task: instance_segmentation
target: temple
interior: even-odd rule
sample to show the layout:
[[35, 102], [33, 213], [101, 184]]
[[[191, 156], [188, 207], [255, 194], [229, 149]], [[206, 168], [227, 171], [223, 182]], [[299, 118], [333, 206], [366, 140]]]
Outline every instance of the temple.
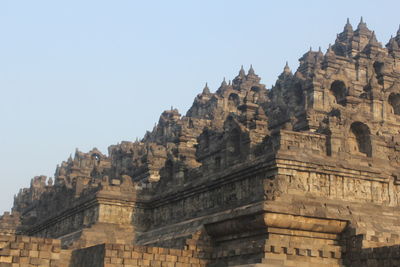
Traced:
[[301, 57], [298, 69], [293, 73], [287, 63], [272, 88], [267, 89], [251, 66], [247, 72], [242, 68], [232, 81], [224, 80], [213, 94], [207, 84], [183, 117], [176, 108], [164, 111], [155, 127], [139, 141], [131, 142], [125, 141], [109, 147], [107, 156], [95, 148], [87, 153], [79, 151], [56, 167], [54, 179], [41, 176], [33, 178], [29, 188], [21, 189], [15, 198], [12, 212], [0, 216], [0, 266], [70, 266], [75, 267], [158, 266], [189, 267], [212, 266], [400, 266], [400, 30], [383, 46], [362, 19], [354, 30], [349, 20], [326, 52], [310, 50]]

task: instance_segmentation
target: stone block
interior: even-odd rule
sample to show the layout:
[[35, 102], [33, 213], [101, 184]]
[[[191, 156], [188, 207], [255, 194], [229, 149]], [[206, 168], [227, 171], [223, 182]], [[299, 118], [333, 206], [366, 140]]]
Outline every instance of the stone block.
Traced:
[[40, 259], [36, 257], [30, 257], [29, 263], [33, 265], [40, 265], [41, 263], [41, 259]]
[[29, 257], [20, 257], [19, 260], [20, 260], [20, 264], [29, 264]]
[[179, 256], [181, 256], [182, 255], [182, 251], [177, 249], [170, 249], [169, 252], [170, 255]]
[[38, 258], [39, 256], [39, 251], [36, 251], [33, 250], [29, 251], [29, 257], [34, 258]]
[[56, 253], [52, 252], [54, 253], [50, 253], [50, 258], [53, 260], [59, 260], [61, 257], [60, 253]]
[[6, 249], [0, 249], [0, 256], [7, 256], [11, 255], [10, 249], [8, 248], [4, 248]]
[[12, 256], [0, 256], [0, 262], [3, 263], [12, 263]]
[[123, 259], [123, 264], [126, 265], [136, 265], [138, 264], [138, 260], [136, 259], [129, 259], [125, 258], [127, 259]]
[[28, 250], [38, 250], [38, 244], [36, 243], [28, 243], [26, 244], [25, 245], [25, 249]]
[[146, 260], [153, 260], [154, 259], [154, 255], [149, 253], [143, 253], [143, 259]]
[[111, 257], [111, 264], [122, 264], [123, 263], [123, 259], [114, 257]]
[[155, 267], [161, 267], [162, 266], [162, 262], [157, 260], [154, 260], [150, 261], [150, 266]]
[[50, 259], [51, 257], [51, 252], [47, 251], [39, 251], [39, 258], [46, 259]]
[[176, 262], [177, 260], [177, 256], [173, 255], [166, 255], [166, 261], [171, 262]]

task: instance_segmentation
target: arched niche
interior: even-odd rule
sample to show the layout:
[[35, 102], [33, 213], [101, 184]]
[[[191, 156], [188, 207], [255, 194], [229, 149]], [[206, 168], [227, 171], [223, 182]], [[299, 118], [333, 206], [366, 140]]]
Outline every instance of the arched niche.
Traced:
[[373, 65], [375, 72], [377, 75], [381, 75], [383, 73], [385, 65], [384, 66], [384, 62], [379, 61], [375, 61]]
[[251, 100], [253, 103], [257, 103], [260, 96], [260, 89], [261, 91], [260, 87], [257, 86], [253, 86], [250, 91]]
[[236, 109], [236, 107], [240, 104], [240, 100], [239, 96], [235, 93], [231, 93], [228, 98], [228, 105], [230, 110]]
[[362, 154], [368, 157], [372, 157], [372, 152], [371, 135], [369, 127], [365, 124], [360, 122], [355, 122], [351, 124], [350, 130], [349, 143], [351, 152], [355, 153], [356, 154]]
[[390, 94], [388, 101], [392, 108], [393, 113], [397, 115], [400, 115], [400, 94], [396, 93], [391, 93], [393, 94]]
[[337, 103], [341, 105], [345, 106], [346, 102], [346, 97], [348, 94], [348, 90], [344, 82], [339, 80], [335, 80], [331, 85], [330, 90], [334, 96]]

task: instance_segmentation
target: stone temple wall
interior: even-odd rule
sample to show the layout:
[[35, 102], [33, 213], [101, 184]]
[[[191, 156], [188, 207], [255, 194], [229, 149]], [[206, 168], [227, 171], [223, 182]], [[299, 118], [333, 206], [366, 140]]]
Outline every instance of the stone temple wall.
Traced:
[[[54, 178], [39, 176], [33, 178], [29, 188], [22, 189], [15, 197], [12, 211], [0, 217], [0, 242], [1, 266], [17, 266], [25, 264], [39, 264], [61, 266], [306, 266], [397, 266], [400, 240], [400, 71], [400, 30], [384, 47], [362, 20], [355, 30], [349, 21], [326, 52], [309, 50], [299, 60], [300, 64], [294, 74], [287, 64], [272, 87], [267, 89], [252, 67], [246, 73], [242, 67], [233, 81], [224, 81], [214, 93], [207, 85], [195, 98], [192, 106], [183, 117], [176, 108], [164, 111], [155, 127], [140, 140], [110, 146], [107, 156], [95, 148], [86, 153], [79, 151], [56, 167]], [[40, 249], [54, 246], [56, 251], [40, 253]], [[34, 250], [29, 244], [45, 243]]]
[[[342, 250], [335, 245], [336, 239], [326, 236], [319, 236], [320, 240], [310, 236], [308, 242], [302, 239], [297, 242], [288, 242], [284, 239], [272, 237], [270, 242], [266, 246], [239, 248], [214, 252], [206, 245], [207, 241], [200, 242], [196, 237], [188, 242], [184, 249], [170, 249], [161, 247], [141, 246], [108, 243], [74, 250], [61, 249], [59, 240], [29, 237], [25, 236], [0, 236], [0, 244], [4, 244], [0, 249], [0, 266], [5, 267], [45, 266], [54, 267], [103, 267], [160, 266], [183, 267], [222, 266], [229, 263], [244, 266], [265, 266], [343, 266]], [[400, 259], [400, 246], [388, 246], [361, 250], [346, 259], [348, 266], [398, 266]], [[252, 254], [262, 254], [265, 259], [260, 263], [251, 263]], [[305, 248], [314, 246], [319, 242], [324, 242], [325, 248], [320, 250]], [[333, 241], [327, 242], [323, 240], [326, 238]], [[215, 263], [215, 259], [219, 259], [220, 263]]]
[[2, 243], [0, 250], [0, 266], [4, 267], [35, 266], [46, 266], [50, 267], [57, 266], [69, 266], [70, 251], [67, 250], [61, 251], [61, 247], [60, 240], [23, 236], [0, 236], [0, 244]]

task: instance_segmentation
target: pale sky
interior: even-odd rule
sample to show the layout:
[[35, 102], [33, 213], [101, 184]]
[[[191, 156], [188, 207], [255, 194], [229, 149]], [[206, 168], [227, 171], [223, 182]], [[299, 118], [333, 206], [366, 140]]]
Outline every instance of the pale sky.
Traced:
[[324, 51], [342, 29], [348, 16], [355, 29], [362, 15], [370, 30], [375, 30], [379, 41], [386, 44], [392, 34], [396, 34], [400, 23], [400, 4], [399, 0], [385, 1], [322, 1], [212, 0], [192, 1], [188, 0], [148, 1], [122, 0], [115, 1], [89, 0], [83, 1], [0, 0], [0, 214], [11, 208], [14, 194], [22, 187], [29, 187], [30, 179], [38, 174], [53, 176], [56, 165], [67, 159], [78, 148], [85, 152], [96, 146], [105, 154], [109, 145], [143, 136], [146, 130], [151, 130], [163, 110], [176, 106], [184, 115], [207, 81], [212, 92], [217, 89], [224, 77], [228, 80], [236, 76], [242, 64], [247, 70], [251, 63], [269, 89], [287, 61], [294, 71], [298, 65], [298, 59], [312, 46], [315, 51], [320, 45]]

